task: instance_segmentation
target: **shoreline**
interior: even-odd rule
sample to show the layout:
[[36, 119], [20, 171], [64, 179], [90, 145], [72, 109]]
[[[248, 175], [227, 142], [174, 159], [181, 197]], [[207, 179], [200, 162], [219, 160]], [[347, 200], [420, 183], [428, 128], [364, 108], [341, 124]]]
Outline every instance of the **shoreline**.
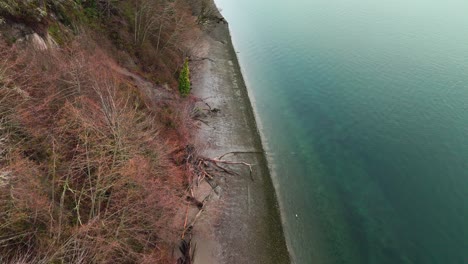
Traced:
[[[197, 46], [201, 48], [196, 52], [198, 56], [209, 59], [193, 63], [193, 94], [214, 109], [220, 109], [217, 113], [210, 112], [205, 118], [205, 122], [199, 124], [200, 128], [195, 133], [198, 142], [208, 142], [198, 147], [203, 155], [209, 157], [216, 157], [232, 151], [245, 152], [228, 156], [226, 160], [255, 164], [250, 179], [248, 169], [237, 166], [231, 166], [239, 175], [221, 175], [215, 184], [218, 191], [210, 201], [206, 209], [207, 213], [202, 216], [193, 231], [193, 240], [197, 245], [194, 263], [291, 263], [283, 228], [283, 222], [280, 213], [279, 204], [262, 142], [259, 128], [255, 118], [255, 113], [232, 41], [228, 24], [222, 19], [217, 22], [210, 22]], [[210, 0], [218, 18], [222, 18], [214, 1]], [[196, 195], [209, 189], [201, 185]]]

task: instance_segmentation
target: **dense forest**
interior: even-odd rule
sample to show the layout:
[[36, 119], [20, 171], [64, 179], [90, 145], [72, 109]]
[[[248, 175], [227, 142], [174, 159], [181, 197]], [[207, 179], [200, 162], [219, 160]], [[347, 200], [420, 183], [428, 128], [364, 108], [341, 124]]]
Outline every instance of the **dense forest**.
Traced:
[[[26, 1], [0, 0], [0, 263], [175, 263], [174, 248], [178, 248], [184, 225], [179, 211], [184, 205], [189, 179], [185, 153], [192, 140], [193, 97], [182, 96], [179, 92], [179, 78], [187, 82], [188, 66], [185, 58], [190, 58], [204, 25], [212, 15], [212, 9], [207, 1], [187, 0], [33, 0]], [[179, 263], [189, 263], [191, 259], [181, 257]]]

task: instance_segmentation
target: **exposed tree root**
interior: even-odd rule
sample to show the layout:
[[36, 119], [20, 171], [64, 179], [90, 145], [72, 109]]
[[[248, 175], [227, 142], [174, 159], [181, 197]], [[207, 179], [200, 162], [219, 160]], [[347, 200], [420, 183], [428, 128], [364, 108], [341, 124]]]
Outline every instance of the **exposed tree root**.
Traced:
[[228, 152], [218, 157], [217, 160], [221, 160], [224, 157], [231, 154], [261, 154], [264, 152], [260, 151], [231, 151], [233, 152]]
[[[213, 184], [215, 177], [223, 173], [231, 175], [239, 175], [239, 173], [229, 168], [222, 166], [222, 164], [229, 165], [240, 165], [248, 167], [251, 180], [254, 181], [253, 174], [253, 164], [241, 161], [232, 161], [224, 160], [222, 159], [228, 155], [241, 154], [261, 154], [261, 151], [234, 151], [228, 152], [216, 158], [210, 158], [199, 156], [196, 152], [195, 147], [191, 145], [188, 145], [183, 148], [177, 149], [172, 153], [175, 154], [185, 151], [184, 163], [189, 173], [189, 186], [187, 198], [187, 206], [186, 213], [182, 235], [181, 234], [182, 242], [180, 249], [183, 255], [183, 258], [179, 258], [178, 263], [192, 263], [194, 251], [191, 248], [191, 233], [193, 228], [197, 221], [205, 210], [206, 204], [213, 192], [217, 193]], [[193, 189], [194, 185], [199, 186], [204, 180], [207, 181], [211, 188], [211, 192], [201, 202], [193, 195]], [[189, 224], [189, 205], [196, 206], [199, 210]]]
[[222, 169], [224, 171], [231, 174], [234, 173], [237, 175], [239, 175], [238, 174], [223, 167], [219, 166], [219, 164], [217, 163], [232, 165], [243, 165], [248, 167], [250, 172], [249, 174], [252, 181], [254, 181], [254, 179], [252, 173], [252, 166], [254, 166], [254, 164], [250, 164], [245, 162], [236, 162], [228, 161], [217, 159], [205, 159], [206, 161], [214, 163], [217, 167]]

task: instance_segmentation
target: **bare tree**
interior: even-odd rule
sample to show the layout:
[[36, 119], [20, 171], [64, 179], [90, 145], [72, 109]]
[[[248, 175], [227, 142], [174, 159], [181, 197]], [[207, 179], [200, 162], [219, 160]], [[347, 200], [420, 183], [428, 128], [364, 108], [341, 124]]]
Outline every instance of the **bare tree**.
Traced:
[[158, 6], [157, 6], [155, 1], [151, 0], [143, 0], [138, 2], [135, 10], [134, 29], [134, 40], [136, 45], [139, 46], [143, 44], [147, 38], [150, 33], [154, 32], [157, 27], [159, 20], [159, 18], [157, 10]]

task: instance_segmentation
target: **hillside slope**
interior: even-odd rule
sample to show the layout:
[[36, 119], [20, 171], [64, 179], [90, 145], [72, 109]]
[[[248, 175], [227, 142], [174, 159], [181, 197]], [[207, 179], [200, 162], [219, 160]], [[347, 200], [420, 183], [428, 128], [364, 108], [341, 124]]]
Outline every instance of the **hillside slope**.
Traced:
[[[195, 12], [193, 7], [201, 7], [198, 1], [135, 0], [129, 1], [97, 0], [86, 1], [76, 0], [37, 0], [29, 1], [1, 0], [0, 5], [0, 255], [0, 263], [172, 263], [175, 259], [173, 252], [179, 243], [185, 225], [178, 209], [185, 207], [187, 190], [191, 184], [187, 163], [187, 151], [192, 152], [190, 145], [192, 138], [189, 132], [193, 127], [192, 119], [197, 112], [193, 105], [194, 97], [181, 98], [177, 89], [178, 73], [186, 57], [190, 57], [194, 48], [191, 40], [196, 38], [204, 18], [203, 8]], [[189, 259], [180, 258], [180, 263], [190, 263]]]

